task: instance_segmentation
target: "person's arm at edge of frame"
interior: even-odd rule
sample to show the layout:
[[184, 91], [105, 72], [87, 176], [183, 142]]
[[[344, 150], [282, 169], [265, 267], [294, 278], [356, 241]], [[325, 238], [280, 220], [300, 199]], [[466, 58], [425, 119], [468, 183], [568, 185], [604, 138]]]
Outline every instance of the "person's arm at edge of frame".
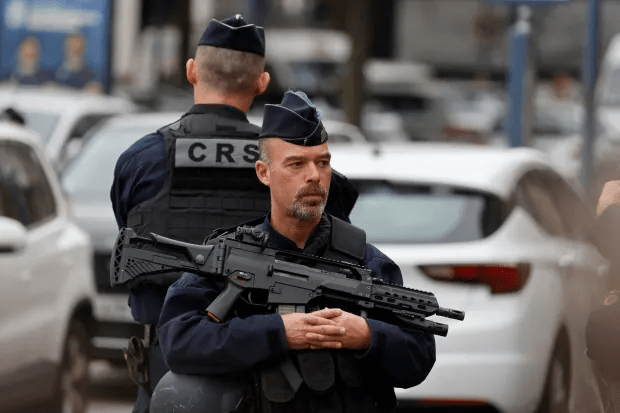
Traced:
[[[434, 335], [400, 327], [377, 320], [367, 319], [371, 332], [371, 344], [369, 349], [359, 357], [365, 362], [370, 363], [382, 376], [385, 383], [393, 387], [406, 388], [418, 385], [427, 377], [435, 362], [436, 352]], [[387, 282], [403, 286], [402, 274], [397, 264], [372, 245], [368, 243], [366, 255], [367, 265], [373, 272], [373, 276], [377, 276]]]
[[618, 252], [620, 249], [620, 180], [616, 180], [605, 183], [597, 204], [596, 212], [597, 216], [592, 233], [591, 239], [604, 257], [611, 261], [618, 261]]
[[157, 332], [165, 362], [171, 371], [184, 374], [219, 374], [246, 370], [260, 362], [273, 357], [283, 357], [289, 351], [282, 318], [279, 314], [254, 315], [244, 318], [235, 317], [226, 322], [217, 323], [207, 316], [205, 309], [221, 293], [205, 279], [194, 274], [184, 273], [182, 277], [169, 287], [159, 321]]

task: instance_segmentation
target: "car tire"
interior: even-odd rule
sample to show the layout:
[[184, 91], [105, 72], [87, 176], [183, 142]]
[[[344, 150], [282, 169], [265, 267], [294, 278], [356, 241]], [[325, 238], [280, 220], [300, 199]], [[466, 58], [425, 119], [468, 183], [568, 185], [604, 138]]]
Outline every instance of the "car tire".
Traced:
[[87, 411], [89, 395], [89, 351], [90, 339], [86, 328], [83, 322], [76, 319], [71, 322], [65, 341], [59, 380], [58, 379], [57, 392], [53, 404], [52, 413], [84, 413]]
[[542, 399], [539, 407], [536, 413], [567, 413], [570, 393], [570, 356], [568, 346], [565, 341], [559, 340], [556, 344], [550, 360], [544, 387]]

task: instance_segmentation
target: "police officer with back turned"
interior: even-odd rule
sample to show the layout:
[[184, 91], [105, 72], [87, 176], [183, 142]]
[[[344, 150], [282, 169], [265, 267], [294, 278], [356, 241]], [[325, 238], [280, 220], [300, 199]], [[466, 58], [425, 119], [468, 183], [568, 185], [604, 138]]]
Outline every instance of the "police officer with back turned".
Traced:
[[[435, 361], [434, 336], [350, 312], [345, 308], [330, 308], [329, 302], [303, 309], [280, 306], [274, 313], [244, 300], [237, 300], [234, 317], [222, 322], [215, 322], [205, 310], [221, 291], [221, 287], [195, 274], [186, 273], [168, 289], [157, 330], [165, 361], [171, 370], [155, 389], [151, 405], [153, 413], [169, 413], [182, 404], [188, 413], [250, 412], [341, 413], [383, 413], [396, 411], [395, 387], [413, 387], [425, 379]], [[288, 91], [279, 105], [266, 105], [260, 141], [260, 159], [256, 164], [256, 174], [271, 193], [270, 213], [249, 232], [266, 238], [268, 247], [366, 266], [374, 276], [393, 284], [402, 285], [402, 275], [398, 265], [372, 245], [367, 243], [364, 231], [324, 212], [328, 197], [331, 174], [328, 135], [314, 106], [303, 93]], [[245, 390], [239, 391], [235, 384], [248, 383]]]
[[[220, 21], [212, 19], [199, 41], [195, 58], [189, 59], [186, 66], [187, 79], [193, 86], [195, 104], [181, 119], [142, 138], [124, 152], [117, 161], [111, 193], [112, 204], [119, 228], [130, 227], [143, 236], [151, 232], [194, 243], [201, 243], [205, 236], [217, 228], [232, 226], [265, 214], [269, 207], [269, 193], [256, 178], [253, 166], [258, 158], [258, 136], [260, 128], [249, 123], [245, 114], [250, 108], [255, 97], [266, 90], [270, 77], [264, 70], [265, 39], [263, 29], [245, 21], [240, 14]], [[167, 370], [153, 327], [157, 323], [168, 285], [177, 278], [176, 274], [131, 285], [130, 304], [133, 319], [146, 326], [146, 340], [132, 339], [125, 355], [135, 381], [141, 384], [134, 412], [147, 412], [151, 391]], [[327, 209], [346, 221], [358, 195], [344, 176], [334, 174], [332, 188], [339, 193], [333, 196]]]

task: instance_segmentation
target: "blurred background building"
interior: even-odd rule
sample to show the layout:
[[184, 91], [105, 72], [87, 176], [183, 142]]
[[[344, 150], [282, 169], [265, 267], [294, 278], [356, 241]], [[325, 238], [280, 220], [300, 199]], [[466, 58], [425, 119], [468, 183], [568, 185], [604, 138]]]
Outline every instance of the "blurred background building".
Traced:
[[[5, 85], [32, 85], [50, 88], [72, 88], [125, 96], [150, 109], [184, 111], [192, 104], [191, 89], [185, 78], [185, 61], [195, 53], [195, 45], [210, 19], [241, 13], [249, 20], [265, 26], [267, 35], [267, 69], [273, 77], [268, 91], [257, 100], [253, 110], [259, 114], [262, 103], [279, 101], [285, 89], [302, 89], [322, 107], [325, 116], [360, 127], [370, 140], [446, 140], [498, 145], [506, 145], [506, 95], [509, 54], [509, 32], [517, 20], [517, 6], [493, 0], [154, 0], [2, 0], [3, 17], [0, 23], [0, 84]], [[523, 142], [553, 155], [566, 173], [575, 175], [580, 166], [584, 90], [580, 83], [586, 39], [587, 0], [571, 0], [551, 6], [531, 7], [532, 53], [536, 76], [530, 111], [533, 138]], [[599, 45], [601, 57], [620, 27], [620, 0], [600, 0]], [[620, 130], [609, 116], [602, 116], [597, 134], [601, 154], [620, 141]], [[613, 83], [615, 76], [600, 76]], [[616, 90], [608, 85], [605, 90]]]

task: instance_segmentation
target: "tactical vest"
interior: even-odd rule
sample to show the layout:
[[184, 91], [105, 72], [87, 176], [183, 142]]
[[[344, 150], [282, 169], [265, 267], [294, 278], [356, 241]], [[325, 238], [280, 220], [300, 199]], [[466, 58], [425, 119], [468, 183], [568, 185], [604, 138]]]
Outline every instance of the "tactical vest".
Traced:
[[258, 180], [255, 171], [255, 162], [259, 159], [258, 136], [260, 128], [249, 123], [212, 114], [185, 114], [179, 121], [158, 130], [164, 136], [167, 161], [166, 181], [159, 193], [154, 197], [136, 206], [128, 213], [127, 226], [133, 228], [138, 234], [145, 235], [151, 232], [176, 239], [199, 244], [215, 229], [230, 227], [266, 214], [269, 208], [269, 189]]
[[[303, 413], [386, 413], [394, 411], [396, 404], [393, 388], [384, 385], [378, 377], [370, 377], [358, 359], [354, 350], [305, 350], [291, 352], [285, 360], [263, 366], [259, 369], [261, 406], [262, 413], [298, 412]], [[366, 252], [366, 235], [364, 231], [337, 218], [331, 217], [332, 227], [330, 244], [322, 257], [363, 266]]]

